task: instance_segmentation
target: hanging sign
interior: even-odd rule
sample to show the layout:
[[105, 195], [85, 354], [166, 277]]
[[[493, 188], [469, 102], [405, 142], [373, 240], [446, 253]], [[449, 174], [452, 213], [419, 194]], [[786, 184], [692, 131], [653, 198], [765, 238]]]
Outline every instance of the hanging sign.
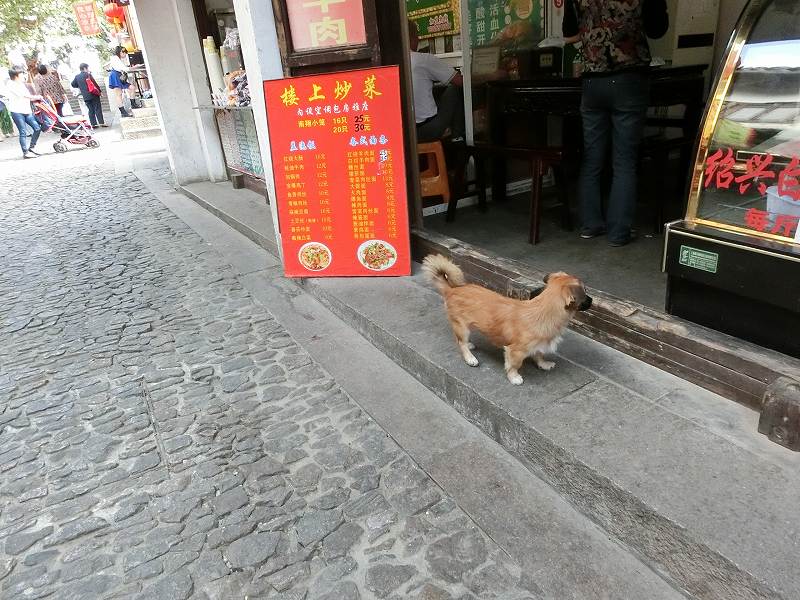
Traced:
[[410, 274], [410, 251], [398, 66], [265, 81], [264, 87], [285, 273], [288, 277], [356, 276], [393, 276]]
[[88, 37], [100, 34], [100, 29], [95, 8], [95, 3], [90, 0], [73, 3], [73, 8], [81, 35]]
[[366, 43], [366, 32], [364, 20], [364, 10], [362, 0], [287, 0], [286, 4], [291, 35], [292, 46], [295, 51], [302, 51], [330, 47], [360, 45]]
[[460, 34], [460, 10], [458, 0], [406, 0], [407, 18], [417, 24], [418, 36], [422, 39]]

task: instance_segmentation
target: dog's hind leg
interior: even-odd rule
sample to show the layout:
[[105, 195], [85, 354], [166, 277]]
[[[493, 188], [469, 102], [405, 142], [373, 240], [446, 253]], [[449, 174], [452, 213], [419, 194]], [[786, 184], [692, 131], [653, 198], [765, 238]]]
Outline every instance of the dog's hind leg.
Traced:
[[534, 361], [540, 370], [549, 371], [554, 368], [555, 364], [554, 362], [546, 360], [543, 353], [539, 352], [535, 352], [533, 356]]
[[470, 331], [468, 326], [460, 322], [451, 321], [451, 325], [464, 360], [469, 366], [478, 366], [479, 362], [477, 358], [472, 354], [471, 349], [475, 347], [469, 342]]
[[523, 379], [518, 370], [522, 365], [527, 354], [525, 350], [512, 346], [504, 346], [505, 356], [505, 367], [508, 379], [513, 385], [520, 385], [523, 383]]

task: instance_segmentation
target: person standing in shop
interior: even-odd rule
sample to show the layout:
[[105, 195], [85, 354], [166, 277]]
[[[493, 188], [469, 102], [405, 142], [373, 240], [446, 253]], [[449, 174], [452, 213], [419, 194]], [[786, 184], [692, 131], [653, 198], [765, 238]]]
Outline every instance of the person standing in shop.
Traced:
[[[22, 71], [13, 68], [8, 71], [10, 79], [4, 88], [4, 94], [8, 100], [7, 106], [13, 121], [19, 131], [19, 141], [24, 158], [35, 158], [40, 154], [34, 150], [42, 128], [32, 114], [31, 101], [42, 100], [42, 97], [31, 93], [21, 76]], [[27, 124], [33, 131], [29, 146], [27, 140]]]
[[93, 127], [108, 127], [105, 123], [101, 105], [101, 92], [100, 87], [90, 71], [88, 63], [82, 63], [79, 65], [80, 71], [73, 79], [70, 86], [79, 90], [86, 105], [90, 122]]
[[108, 87], [113, 93], [118, 108], [122, 117], [133, 117], [132, 113], [126, 111], [124, 104], [124, 94], [129, 94], [128, 90], [130, 86], [128, 79], [128, 66], [125, 61], [127, 54], [127, 50], [121, 46], [117, 46], [111, 59], [110, 64], [110, 73], [108, 81]]
[[58, 114], [63, 116], [63, 105], [66, 100], [66, 95], [62, 86], [60, 74], [54, 69], [48, 68], [47, 65], [41, 64], [37, 67], [38, 72], [33, 81], [35, 92], [45, 98], [52, 101]]
[[[581, 109], [584, 151], [579, 182], [581, 224], [581, 238], [588, 239], [607, 234], [611, 246], [623, 246], [630, 243], [637, 196], [637, 177], [638, 151], [643, 134], [649, 100], [649, 82], [648, 69], [651, 59], [647, 37], [658, 39], [666, 33], [669, 23], [666, 0], [566, 0], [562, 31], [567, 42], [581, 42], [584, 56]], [[613, 175], [607, 215], [605, 222], [602, 213], [601, 176], [605, 163], [609, 137], [611, 141]]]

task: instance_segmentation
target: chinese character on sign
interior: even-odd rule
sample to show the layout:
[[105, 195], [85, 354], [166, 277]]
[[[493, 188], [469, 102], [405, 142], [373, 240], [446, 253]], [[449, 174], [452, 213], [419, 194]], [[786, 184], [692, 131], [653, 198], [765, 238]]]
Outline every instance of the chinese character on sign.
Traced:
[[345, 99], [349, 93], [352, 87], [351, 83], [347, 81], [343, 81], [341, 82], [337, 80], [334, 91], [334, 95], [335, 99], [340, 101]]
[[799, 216], [781, 214], [776, 217], [775, 224], [770, 233], [792, 238], [797, 227]]
[[304, 2], [302, 7], [318, 7], [324, 13], [329, 13], [329, 5], [334, 4], [339, 4], [345, 2], [345, 0], [316, 0], [309, 2]]
[[376, 83], [376, 75], [371, 75], [365, 79], [364, 84], [364, 91], [363, 89], [364, 96], [370, 100], [373, 100], [375, 96], [379, 96], [383, 94], [377, 90]]
[[316, 84], [312, 84], [313, 92], [311, 96], [307, 99], [310, 101], [325, 100], [325, 95], [321, 94], [322, 86]]
[[333, 45], [343, 45], [347, 43], [346, 22], [342, 19], [332, 19], [327, 16], [320, 21], [310, 23], [312, 46], [315, 47]]
[[749, 228], [758, 231], [765, 231], [769, 224], [769, 214], [767, 211], [751, 208], [745, 212], [745, 225]]
[[735, 178], [732, 170], [735, 165], [732, 150], [729, 148], [725, 154], [722, 149], [718, 149], [714, 154], [707, 159], [706, 164], [704, 185], [707, 189], [713, 183], [716, 188], [728, 189]]
[[762, 180], [775, 178], [775, 171], [766, 171], [774, 158], [770, 155], [754, 155], [746, 162], [746, 171], [743, 175], [736, 177], [735, 181], [739, 184], [739, 193], [744, 194], [749, 188], [753, 180], [759, 179], [758, 190], [762, 195], [766, 193], [766, 185]]
[[796, 201], [800, 201], [800, 161], [797, 156], [794, 156], [784, 170], [779, 174], [778, 181], [778, 194], [782, 196], [788, 196]]
[[284, 105], [285, 106], [298, 105], [299, 101], [296, 91], [293, 85], [290, 85], [287, 89], [286, 87], [280, 97]]

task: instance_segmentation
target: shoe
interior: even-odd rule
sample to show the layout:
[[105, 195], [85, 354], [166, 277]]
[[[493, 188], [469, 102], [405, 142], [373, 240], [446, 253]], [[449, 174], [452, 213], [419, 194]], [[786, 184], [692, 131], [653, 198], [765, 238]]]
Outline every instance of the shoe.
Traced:
[[23, 154], [23, 159], [31, 159], [36, 158], [39, 156], [30, 152], [27, 152]]
[[33, 154], [37, 156], [41, 156], [41, 154], [36, 151], [32, 148], [29, 148], [28, 152]]
[[606, 232], [605, 228], [601, 227], [596, 228], [585, 228], [581, 230], [580, 237], [583, 239], [592, 239], [604, 235]]
[[622, 247], [627, 245], [633, 241], [637, 238], [637, 233], [635, 230], [631, 230], [628, 236], [618, 239], [614, 240], [610, 240], [609, 244], [612, 247]]

